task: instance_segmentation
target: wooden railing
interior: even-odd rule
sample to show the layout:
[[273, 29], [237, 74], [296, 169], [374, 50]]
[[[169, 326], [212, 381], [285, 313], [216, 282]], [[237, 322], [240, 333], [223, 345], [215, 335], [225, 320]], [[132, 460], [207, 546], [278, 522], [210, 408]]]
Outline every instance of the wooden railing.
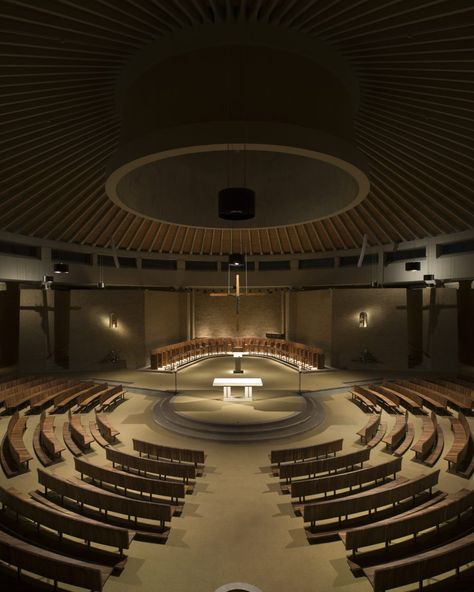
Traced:
[[222, 338], [200, 338], [186, 341], [154, 349], [150, 352], [151, 369], [166, 368], [183, 364], [202, 357], [228, 354], [235, 350], [247, 352], [251, 354], [274, 357], [295, 365], [299, 365], [306, 369], [316, 368], [320, 369], [324, 367], [325, 362], [324, 353], [321, 348], [312, 347], [299, 343], [292, 342], [282, 339], [272, 339], [253, 337], [243, 337], [239, 338], [226, 337]]

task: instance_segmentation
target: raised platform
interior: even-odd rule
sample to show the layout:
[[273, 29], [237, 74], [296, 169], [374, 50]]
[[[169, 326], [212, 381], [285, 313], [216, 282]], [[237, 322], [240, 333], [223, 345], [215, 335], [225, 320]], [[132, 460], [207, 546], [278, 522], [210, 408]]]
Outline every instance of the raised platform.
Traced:
[[191, 391], [160, 400], [153, 408], [153, 417], [155, 422], [162, 427], [185, 436], [228, 442], [270, 440], [292, 436], [313, 429], [324, 420], [325, 414], [322, 405], [310, 397], [289, 392], [258, 392], [251, 401], [246, 400], [222, 401], [222, 397], [211, 391]]

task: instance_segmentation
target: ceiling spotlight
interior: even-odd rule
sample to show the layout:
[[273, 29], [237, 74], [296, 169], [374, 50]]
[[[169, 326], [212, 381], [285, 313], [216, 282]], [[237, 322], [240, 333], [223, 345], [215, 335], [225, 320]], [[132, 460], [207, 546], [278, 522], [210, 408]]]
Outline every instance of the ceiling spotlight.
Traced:
[[255, 192], [251, 189], [244, 187], [229, 187], [219, 191], [218, 198], [218, 214], [221, 219], [230, 220], [247, 220], [255, 217]]
[[422, 270], [421, 269], [421, 262], [417, 261], [410, 261], [405, 263], [405, 270], [408, 271], [414, 272]]
[[54, 266], [54, 273], [59, 274], [68, 274], [69, 272], [69, 265], [65, 263], [55, 263]]
[[238, 253], [232, 253], [229, 255], [228, 262], [229, 266], [233, 267], [234, 268], [244, 267], [245, 265], [245, 255]]

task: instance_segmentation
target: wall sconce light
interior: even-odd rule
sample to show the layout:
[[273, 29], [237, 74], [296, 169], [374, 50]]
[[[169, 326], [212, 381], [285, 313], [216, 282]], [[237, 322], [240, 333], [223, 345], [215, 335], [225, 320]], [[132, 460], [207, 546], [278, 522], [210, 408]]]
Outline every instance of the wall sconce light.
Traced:
[[61, 263], [55, 263], [54, 266], [53, 270], [55, 274], [68, 274], [69, 272], [69, 265], [66, 263], [59, 262]]
[[408, 271], [414, 272], [422, 270], [421, 269], [421, 262], [417, 261], [411, 261], [405, 263], [405, 270]]
[[359, 317], [359, 328], [367, 328], [368, 324], [368, 317], [367, 312], [360, 312]]
[[115, 313], [110, 313], [109, 316], [109, 328], [116, 329], [118, 328], [118, 321], [117, 314]]

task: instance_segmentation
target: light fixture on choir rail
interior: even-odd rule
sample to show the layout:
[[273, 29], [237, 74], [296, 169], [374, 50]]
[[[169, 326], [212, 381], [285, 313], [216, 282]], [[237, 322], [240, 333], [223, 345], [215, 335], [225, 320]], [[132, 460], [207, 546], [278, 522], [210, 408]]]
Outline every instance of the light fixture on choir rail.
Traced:
[[359, 315], [359, 328], [367, 328], [368, 326], [368, 317], [367, 312], [362, 311]]

